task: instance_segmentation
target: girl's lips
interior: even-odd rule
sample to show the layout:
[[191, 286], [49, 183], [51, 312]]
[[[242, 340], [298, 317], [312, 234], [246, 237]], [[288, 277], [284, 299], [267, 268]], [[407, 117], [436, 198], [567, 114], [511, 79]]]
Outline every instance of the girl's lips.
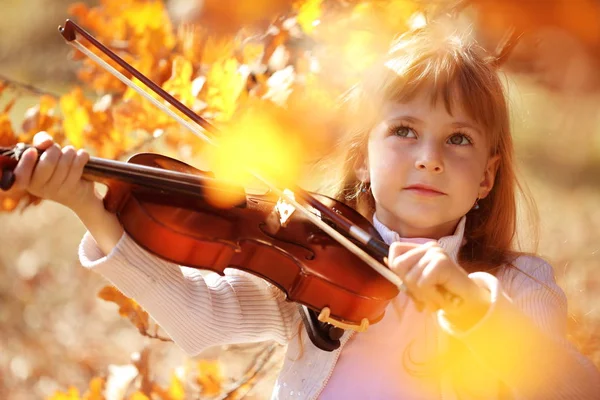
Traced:
[[405, 190], [407, 190], [411, 192], [412, 193], [417, 194], [423, 196], [431, 196], [429, 197], [441, 196], [445, 195], [445, 193], [435, 190], [435, 189], [424, 186], [418, 185], [413, 185], [415, 186], [410, 186], [405, 188]]

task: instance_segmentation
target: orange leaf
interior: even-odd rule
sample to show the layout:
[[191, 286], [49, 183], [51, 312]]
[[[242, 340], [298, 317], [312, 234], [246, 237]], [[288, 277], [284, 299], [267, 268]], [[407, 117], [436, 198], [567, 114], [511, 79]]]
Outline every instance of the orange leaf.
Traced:
[[104, 388], [106, 380], [100, 377], [94, 377], [90, 382], [88, 392], [84, 396], [82, 400], [105, 400], [103, 393]]
[[25, 141], [30, 141], [34, 134], [40, 131], [51, 131], [54, 126], [59, 120], [57, 116], [55, 116], [54, 110], [57, 104], [57, 100], [51, 96], [43, 95], [40, 99], [39, 104], [36, 105], [30, 108], [26, 111], [25, 116], [21, 125], [24, 132], [24, 136], [26, 136]]
[[129, 400], [150, 400], [145, 394], [139, 391], [135, 391], [128, 399]]
[[207, 81], [206, 86], [208, 86], [205, 101], [208, 105], [208, 109], [215, 114], [215, 119], [222, 121], [226, 121], [230, 119], [237, 107], [238, 99], [246, 84], [246, 77], [238, 69], [239, 64], [236, 59], [232, 57], [215, 62], [207, 75]]
[[310, 34], [314, 29], [321, 15], [321, 6], [322, 0], [304, 0], [298, 7], [297, 5], [298, 11], [297, 20], [299, 25], [302, 27], [305, 32]]
[[78, 148], [82, 147], [86, 130], [90, 128], [90, 116], [92, 109], [90, 102], [84, 98], [83, 91], [78, 87], [60, 98], [60, 105], [63, 116], [63, 126], [66, 137], [73, 145]]
[[235, 41], [229, 36], [225, 37], [209, 36], [205, 41], [201, 60], [204, 65], [210, 65], [220, 60], [229, 58], [233, 55], [236, 47]]
[[163, 89], [176, 98], [182, 103], [188, 107], [192, 107], [195, 99], [192, 89], [192, 81], [193, 67], [191, 62], [181, 56], [176, 56], [173, 61], [171, 77], [162, 85]]
[[199, 360], [197, 366], [199, 372], [196, 380], [198, 384], [202, 389], [202, 396], [213, 396], [220, 393], [223, 385], [223, 377], [221, 371], [219, 362], [215, 360], [211, 361], [205, 360]]
[[11, 121], [9, 116], [5, 113], [0, 113], [0, 146], [8, 146], [16, 144], [17, 140], [14, 130], [13, 130]]
[[174, 373], [172, 372], [170, 385], [168, 390], [169, 400], [185, 400], [185, 389], [183, 381]]
[[142, 334], [146, 333], [149, 326], [149, 316], [135, 301], [122, 294], [119, 290], [112, 286], [105, 286], [98, 294], [98, 298], [115, 303], [119, 306], [119, 314], [123, 317], [127, 317], [138, 329]]
[[66, 393], [61, 392], [57, 392], [48, 398], [47, 400], [82, 400], [79, 395], [79, 391], [75, 388], [74, 387], [70, 387]]

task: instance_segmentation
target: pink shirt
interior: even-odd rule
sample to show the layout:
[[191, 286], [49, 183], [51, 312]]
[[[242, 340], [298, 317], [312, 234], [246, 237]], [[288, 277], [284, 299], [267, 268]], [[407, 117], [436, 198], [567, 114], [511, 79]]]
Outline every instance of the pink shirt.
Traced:
[[[438, 329], [435, 314], [418, 312], [407, 296], [399, 295], [389, 306], [383, 319], [378, 323], [371, 326], [366, 332], [353, 336], [347, 343], [341, 353], [330, 379], [319, 397], [320, 400], [355, 399], [431, 399], [439, 397], [439, 382], [431, 376], [419, 376], [408, 371], [405, 365], [411, 363], [406, 358], [408, 353], [413, 361], [424, 363], [434, 357], [438, 349]], [[388, 243], [399, 241], [422, 244], [433, 240], [425, 238], [401, 238], [394, 232], [387, 229], [374, 217], [374, 225]], [[465, 228], [462, 220], [453, 236], [440, 239], [441, 245], [451, 249], [458, 244]], [[405, 353], [404, 345], [408, 340], [412, 345], [409, 352]], [[402, 323], [404, 318], [411, 323]]]

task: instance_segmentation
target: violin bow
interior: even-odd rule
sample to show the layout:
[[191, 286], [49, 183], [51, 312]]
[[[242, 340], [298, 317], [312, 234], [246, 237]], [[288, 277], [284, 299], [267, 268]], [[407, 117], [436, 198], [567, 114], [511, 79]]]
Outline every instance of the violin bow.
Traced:
[[[218, 135], [220, 131], [206, 120], [198, 115], [117, 55], [97, 40], [93, 36], [71, 20], [67, 19], [64, 26], [59, 26], [59, 31], [68, 44], [72, 46], [93, 60], [126, 85], [148, 100], [159, 109], [166, 113], [194, 134], [209, 144], [219, 146], [215, 138], [205, 134]], [[367, 252], [324, 221], [297, 201], [295, 196], [329, 218], [347, 234], [386, 260], [389, 252], [389, 246], [354, 224], [350, 220], [330, 209], [301, 188], [296, 186], [289, 190], [281, 190], [267, 179], [254, 171], [248, 171], [256, 178], [265, 184], [274, 192], [302, 213], [314, 224], [393, 284], [401, 291], [409, 293], [401, 278], [380, 262], [371, 256]], [[198, 125], [191, 124], [152, 96], [115, 68], [88, 49], [77, 40], [77, 34], [81, 35], [91, 44], [158, 95]], [[459, 297], [446, 291], [449, 301], [456, 306], [463, 302]], [[200, 131], [199, 126], [206, 131]]]

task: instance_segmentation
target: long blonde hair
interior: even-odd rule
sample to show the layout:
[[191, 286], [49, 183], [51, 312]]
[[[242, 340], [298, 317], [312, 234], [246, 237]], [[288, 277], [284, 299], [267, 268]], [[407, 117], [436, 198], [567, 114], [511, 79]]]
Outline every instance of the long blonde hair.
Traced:
[[[517, 191], [522, 194], [528, 213], [527, 217], [537, 226], [535, 204], [518, 180], [515, 171], [509, 113], [505, 91], [494, 62], [480, 46], [461, 35], [451, 34], [437, 26], [428, 25], [423, 28], [406, 33], [395, 40], [387, 54], [367, 71], [363, 80], [346, 94], [342, 104], [343, 128], [337, 154], [330, 154], [329, 162], [323, 165], [332, 179], [323, 185], [320, 190], [356, 209], [370, 220], [375, 210], [374, 199], [370, 191], [361, 190], [363, 183], [355, 176], [355, 165], [365, 156], [369, 134], [381, 117], [380, 111], [386, 103], [404, 102], [425, 91], [429, 93], [432, 103], [442, 100], [449, 113], [458, 105], [483, 127], [488, 136], [490, 156], [501, 155], [494, 187], [487, 197], [479, 201], [479, 209], [468, 212], [465, 230], [466, 244], [462, 247], [459, 256], [462, 265], [469, 271], [478, 270], [489, 271], [500, 265], [511, 261], [519, 254], [515, 245], [517, 213]], [[536, 248], [537, 244], [537, 227], [529, 237]], [[332, 174], [331, 160], [337, 167], [338, 175]]]

